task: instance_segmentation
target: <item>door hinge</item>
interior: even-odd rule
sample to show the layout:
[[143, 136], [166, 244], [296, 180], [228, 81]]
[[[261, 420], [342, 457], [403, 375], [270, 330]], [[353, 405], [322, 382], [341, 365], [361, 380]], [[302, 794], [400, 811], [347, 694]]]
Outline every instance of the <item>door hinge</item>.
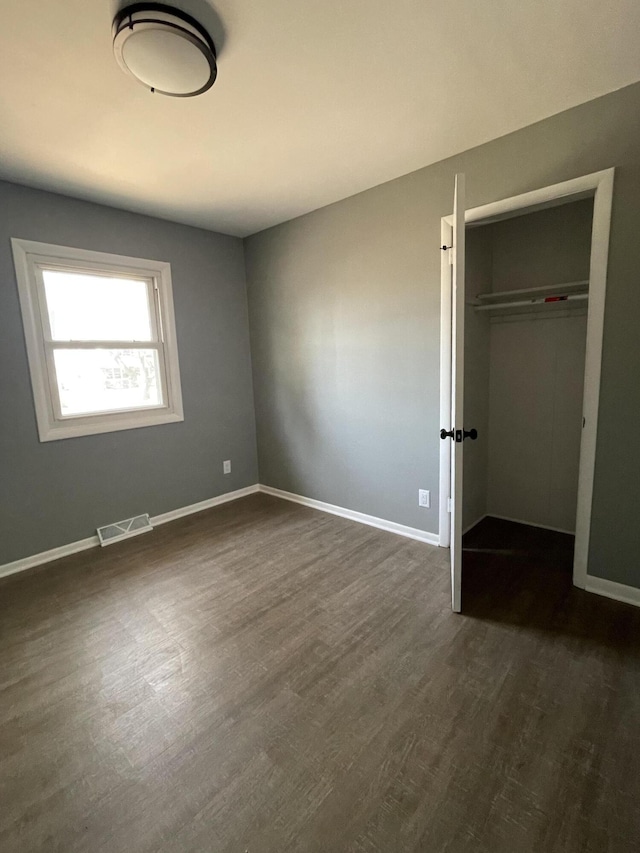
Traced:
[[452, 498], [450, 497], [448, 498], [447, 499], [447, 510], [450, 514], [451, 513], [453, 509], [453, 505]]

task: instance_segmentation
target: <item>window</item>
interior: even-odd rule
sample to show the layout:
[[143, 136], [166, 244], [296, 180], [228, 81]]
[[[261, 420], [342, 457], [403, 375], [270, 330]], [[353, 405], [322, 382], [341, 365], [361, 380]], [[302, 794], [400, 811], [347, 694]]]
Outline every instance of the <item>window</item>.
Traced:
[[169, 264], [13, 239], [13, 248], [40, 441], [146, 426], [183, 420], [179, 372]]

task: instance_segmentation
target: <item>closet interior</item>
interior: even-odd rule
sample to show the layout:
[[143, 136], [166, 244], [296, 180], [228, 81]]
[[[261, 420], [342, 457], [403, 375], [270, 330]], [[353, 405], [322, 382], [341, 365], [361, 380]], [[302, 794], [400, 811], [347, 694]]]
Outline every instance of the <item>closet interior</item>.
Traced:
[[465, 569], [507, 552], [511, 566], [518, 553], [532, 570], [553, 567], [571, 574], [577, 502], [588, 305], [593, 200], [588, 198], [469, 228], [466, 239], [466, 274], [464, 428], [477, 428], [478, 440], [464, 442], [463, 519], [463, 562]]

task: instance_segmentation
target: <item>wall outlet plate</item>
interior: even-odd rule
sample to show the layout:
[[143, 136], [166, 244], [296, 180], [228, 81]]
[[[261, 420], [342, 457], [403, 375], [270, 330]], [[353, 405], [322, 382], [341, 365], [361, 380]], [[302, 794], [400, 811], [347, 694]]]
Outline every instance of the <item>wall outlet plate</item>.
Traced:
[[223, 474], [227, 474], [231, 473], [231, 461], [226, 459], [223, 463]]
[[426, 508], [430, 508], [430, 491], [423, 489], [419, 489], [419, 496], [418, 505]]

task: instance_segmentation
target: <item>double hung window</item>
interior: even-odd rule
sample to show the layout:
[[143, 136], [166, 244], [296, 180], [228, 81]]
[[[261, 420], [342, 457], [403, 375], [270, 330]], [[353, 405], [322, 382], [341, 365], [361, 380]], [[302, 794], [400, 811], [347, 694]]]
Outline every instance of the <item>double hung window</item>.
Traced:
[[12, 239], [40, 441], [132, 428], [183, 420], [177, 348], [169, 264], [106, 254]]

